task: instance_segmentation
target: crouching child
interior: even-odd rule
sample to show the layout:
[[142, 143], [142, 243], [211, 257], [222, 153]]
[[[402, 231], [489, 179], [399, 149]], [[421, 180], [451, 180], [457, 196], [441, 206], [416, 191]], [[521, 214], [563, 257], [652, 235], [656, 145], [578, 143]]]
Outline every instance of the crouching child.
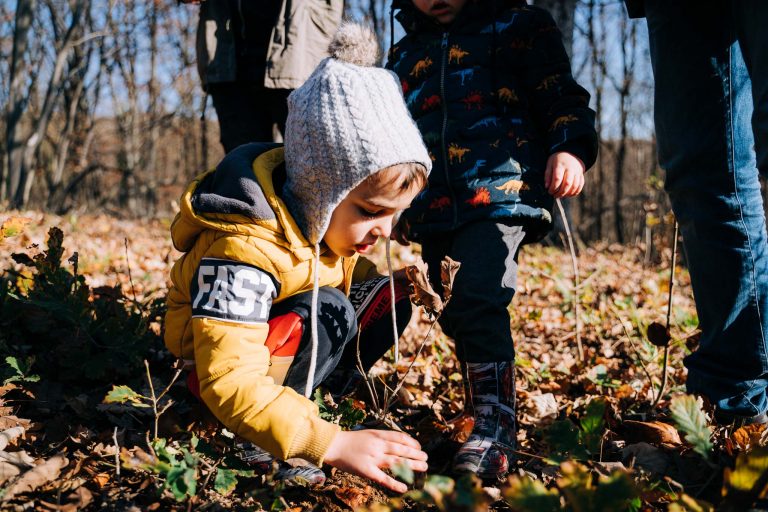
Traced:
[[331, 56], [322, 62], [303, 86], [291, 93], [284, 145], [251, 143], [235, 149], [213, 170], [197, 177], [183, 195], [171, 229], [174, 246], [183, 253], [172, 269], [173, 286], [169, 294], [165, 342], [171, 352], [195, 365], [189, 379], [190, 387], [227, 429], [279, 459], [302, 458], [309, 462], [317, 475], [323, 463], [363, 476], [401, 493], [407, 488], [382, 470], [402, 462], [419, 472], [427, 470], [426, 455], [415, 440], [404, 433], [373, 430], [345, 431], [319, 417], [317, 406], [309, 399], [315, 387], [324, 382], [341, 389], [356, 372], [358, 328], [362, 364], [369, 367], [390, 347], [393, 336], [389, 309], [396, 306], [406, 323], [411, 309], [401, 286], [393, 306], [386, 277], [378, 276], [372, 264], [358, 255], [368, 253], [380, 237], [389, 237], [394, 219], [426, 184], [432, 162], [403, 101], [399, 83], [392, 72], [374, 67], [378, 51], [373, 34], [359, 25], [343, 25], [330, 47]]

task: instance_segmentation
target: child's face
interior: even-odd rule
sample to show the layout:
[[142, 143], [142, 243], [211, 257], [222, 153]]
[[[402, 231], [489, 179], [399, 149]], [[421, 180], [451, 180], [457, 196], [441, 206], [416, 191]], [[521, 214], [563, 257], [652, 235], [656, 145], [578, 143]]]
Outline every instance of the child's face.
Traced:
[[365, 181], [352, 190], [333, 212], [328, 229], [323, 239], [326, 245], [338, 256], [349, 257], [357, 253], [364, 254], [370, 252], [379, 237], [389, 237], [391, 232], [395, 215], [399, 212], [407, 208], [420, 190], [419, 185], [414, 183], [406, 190], [402, 190], [403, 177], [398, 176], [395, 180], [385, 179], [379, 181], [382, 185]]
[[420, 11], [428, 16], [436, 19], [440, 24], [447, 25], [453, 22], [464, 6], [467, 0], [413, 0], [415, 7]]

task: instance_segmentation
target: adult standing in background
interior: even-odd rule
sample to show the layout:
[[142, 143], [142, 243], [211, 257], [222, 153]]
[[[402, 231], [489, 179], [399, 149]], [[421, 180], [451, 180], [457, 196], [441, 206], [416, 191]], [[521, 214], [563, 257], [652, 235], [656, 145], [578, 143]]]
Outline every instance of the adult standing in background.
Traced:
[[266, 1], [240, 0], [181, 0], [201, 5], [197, 37], [197, 65], [203, 87], [212, 98], [219, 122], [222, 144], [227, 152], [246, 142], [272, 141], [274, 124], [283, 134], [287, 113], [287, 98], [291, 91], [303, 83], [322, 59], [328, 56], [327, 47], [341, 20], [343, 12], [343, 0], [274, 0]]
[[768, 30], [768, 2], [763, 0], [625, 0], [631, 17], [646, 16], [655, 84], [655, 118], [660, 166], [666, 171], [665, 185], [682, 233], [702, 333], [699, 348], [684, 361], [688, 370], [687, 391], [706, 396], [715, 407], [715, 419], [722, 424], [764, 423], [767, 419], [768, 353], [768, 243], [758, 172], [768, 175]]

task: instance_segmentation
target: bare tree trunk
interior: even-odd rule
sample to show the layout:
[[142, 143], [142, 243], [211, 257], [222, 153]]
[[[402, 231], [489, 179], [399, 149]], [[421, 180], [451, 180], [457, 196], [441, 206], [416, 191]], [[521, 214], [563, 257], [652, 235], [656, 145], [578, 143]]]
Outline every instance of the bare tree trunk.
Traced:
[[[595, 198], [591, 215], [594, 219], [595, 225], [593, 239], [600, 239], [604, 236], [602, 219], [604, 211], [605, 199], [604, 189], [605, 167], [603, 147], [603, 125], [602, 121], [604, 100], [603, 96], [605, 76], [604, 72], [605, 66], [605, 11], [602, 3], [598, 3], [594, 0], [589, 0], [589, 20], [588, 39], [591, 50], [591, 78], [595, 97], [596, 129], [600, 145], [595, 170], [597, 175], [595, 179], [597, 184]], [[601, 27], [599, 36], [596, 27]]]
[[624, 232], [624, 219], [623, 208], [625, 207], [623, 187], [624, 179], [624, 172], [629, 134], [628, 129], [628, 102], [633, 80], [635, 63], [634, 50], [636, 35], [636, 25], [627, 23], [626, 18], [622, 18], [621, 27], [621, 40], [622, 74], [621, 80], [615, 81], [614, 86], [619, 96], [620, 136], [615, 161], [615, 190], [614, 215], [616, 238], [619, 243], [624, 243], [625, 239]]
[[144, 212], [153, 211], [155, 206], [154, 194], [159, 181], [157, 165], [157, 147], [160, 136], [160, 124], [159, 105], [156, 78], [158, 51], [157, 37], [158, 27], [158, 2], [153, 1], [151, 4], [149, 22], [150, 56], [150, 74], [148, 84], [148, 95], [149, 99], [148, 114], [149, 130], [148, 137], [144, 145], [146, 149], [146, 158], [143, 167], [147, 176], [146, 183], [147, 190], [144, 197], [147, 204]]
[[9, 97], [5, 115], [6, 121], [7, 174], [0, 185], [0, 200], [10, 200], [16, 193], [22, 180], [24, 147], [21, 121], [28, 102], [28, 68], [25, 62], [24, 57], [27, 51], [29, 31], [32, 25], [37, 0], [19, 0], [17, 1], [9, 77]]

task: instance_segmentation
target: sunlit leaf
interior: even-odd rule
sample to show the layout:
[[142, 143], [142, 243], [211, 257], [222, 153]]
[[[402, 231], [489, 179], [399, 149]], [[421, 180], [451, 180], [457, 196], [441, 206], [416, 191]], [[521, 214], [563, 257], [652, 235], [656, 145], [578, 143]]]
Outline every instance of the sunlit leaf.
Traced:
[[711, 437], [712, 433], [708, 423], [708, 419], [703, 410], [703, 402], [701, 397], [696, 397], [692, 395], [683, 395], [672, 398], [670, 405], [670, 413], [678, 429], [685, 434], [685, 438], [693, 447], [696, 452], [706, 458], [708, 457], [712, 449]]
[[698, 500], [686, 494], [681, 494], [676, 501], [670, 504], [668, 510], [670, 512], [714, 512], [715, 508], [710, 504], [704, 501]]
[[234, 490], [238, 482], [237, 477], [238, 473], [237, 471], [218, 467], [214, 481], [214, 489], [222, 495], [228, 495]]
[[629, 474], [622, 471], [615, 471], [609, 476], [603, 476], [598, 479], [597, 487], [595, 491], [594, 502], [594, 510], [632, 510], [634, 506], [639, 506], [639, 493], [637, 488]]
[[30, 218], [12, 216], [5, 220], [0, 227], [0, 242], [5, 238], [15, 236], [23, 232], [25, 226], [31, 222]]
[[409, 464], [403, 461], [401, 461], [396, 464], [390, 468], [393, 475], [402, 481], [412, 485], [414, 481], [414, 473], [412, 469]]
[[509, 478], [508, 484], [502, 491], [503, 499], [515, 510], [521, 512], [547, 512], [560, 510], [560, 496], [557, 489], [548, 489], [539, 481], [524, 477], [514, 476]]
[[[745, 505], [764, 495], [768, 481], [768, 447], [760, 447], [748, 452], [743, 452], [738, 455], [734, 469], [726, 469], [724, 475], [724, 492], [727, 501], [732, 497], [737, 501], [743, 501]], [[743, 496], [734, 496], [739, 494]]]
[[150, 405], [143, 402], [144, 397], [129, 387], [124, 385], [114, 386], [105, 397], [103, 401], [105, 403], [124, 403], [128, 402], [137, 407], [150, 407]]
[[590, 505], [592, 498], [592, 476], [586, 467], [576, 462], [568, 461], [562, 463], [560, 467], [562, 477], [557, 479], [557, 484], [566, 500], [573, 510], [587, 511], [592, 509]]

